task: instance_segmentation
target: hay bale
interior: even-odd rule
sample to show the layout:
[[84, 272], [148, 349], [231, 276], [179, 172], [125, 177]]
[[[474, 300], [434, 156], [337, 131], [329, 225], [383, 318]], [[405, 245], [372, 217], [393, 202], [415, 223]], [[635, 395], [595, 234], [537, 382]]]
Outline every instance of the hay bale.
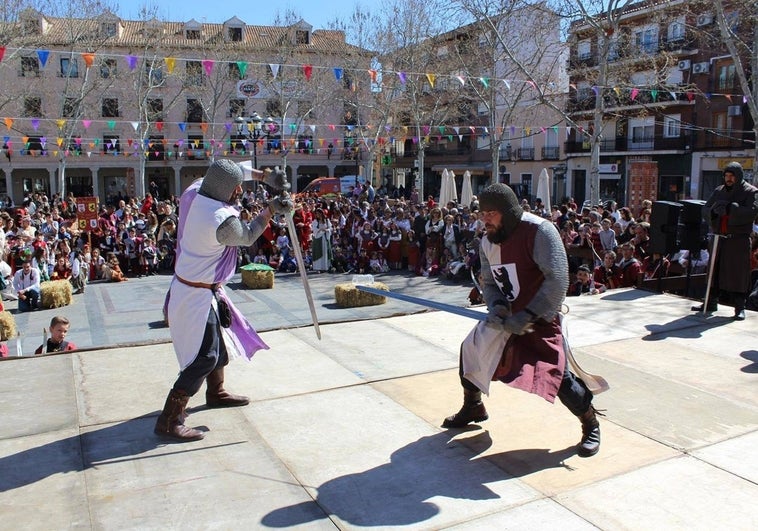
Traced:
[[17, 334], [17, 330], [14, 317], [9, 311], [2, 311], [0, 314], [0, 341], [6, 341], [16, 336]]
[[71, 283], [67, 280], [56, 280], [52, 281], [42, 282], [40, 286], [40, 304], [42, 308], [57, 308], [69, 305], [72, 301], [73, 290]]
[[[386, 297], [360, 291], [352, 282], [335, 285], [335, 297], [337, 305], [344, 308], [377, 305], [386, 303], [387, 299]], [[367, 286], [376, 289], [386, 291], [390, 291], [387, 285], [379, 282], [375, 282]]]
[[271, 289], [274, 285], [274, 269], [270, 266], [263, 264], [249, 264], [241, 267], [241, 276], [243, 284], [247, 287], [253, 289]]

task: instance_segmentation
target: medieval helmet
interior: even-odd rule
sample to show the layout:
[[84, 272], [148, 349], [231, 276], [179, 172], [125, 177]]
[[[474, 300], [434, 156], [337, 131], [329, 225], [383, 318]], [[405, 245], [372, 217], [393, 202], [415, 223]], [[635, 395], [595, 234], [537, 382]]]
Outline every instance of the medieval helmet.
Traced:
[[239, 165], [230, 159], [218, 159], [209, 166], [199, 190], [201, 194], [220, 201], [228, 202], [232, 196], [235, 190], [243, 181], [243, 172]]
[[740, 163], [733, 161], [724, 166], [723, 173], [731, 172], [735, 177], [737, 183], [742, 181], [744, 177], [743, 169]]
[[502, 213], [502, 226], [507, 236], [515, 229], [524, 213], [523, 209], [519, 203], [518, 199], [512, 189], [504, 183], [494, 183], [486, 188], [478, 196], [480, 211], [490, 211], [494, 210]]

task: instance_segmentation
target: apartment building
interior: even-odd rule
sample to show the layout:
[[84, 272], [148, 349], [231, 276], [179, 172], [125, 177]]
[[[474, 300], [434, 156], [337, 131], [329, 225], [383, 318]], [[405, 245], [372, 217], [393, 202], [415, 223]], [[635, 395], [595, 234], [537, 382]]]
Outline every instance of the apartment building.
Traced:
[[[647, 1], [632, 4], [619, 11], [598, 16], [595, 25], [580, 20], [570, 26], [570, 86], [568, 111], [574, 123], [566, 145], [568, 182], [571, 192], [580, 203], [591, 196], [591, 186], [598, 185], [600, 199], [638, 206], [643, 199], [672, 200], [708, 198], [712, 189], [721, 182], [721, 168], [731, 160], [738, 160], [745, 165], [747, 178], [752, 179], [754, 144], [753, 126], [735, 73], [734, 62], [725, 49], [715, 19], [714, 11], [701, 3], [682, 1], [661, 2]], [[601, 129], [599, 140], [599, 183], [590, 182], [592, 138], [598, 123]], [[740, 26], [739, 12], [735, 9], [726, 11], [726, 19], [737, 31], [750, 30]]]
[[0, 159], [0, 199], [8, 195], [18, 204], [29, 191], [62, 192], [109, 201], [121, 196], [142, 196], [153, 181], [163, 196], [178, 195], [194, 180], [202, 176], [213, 157], [228, 157], [240, 161], [254, 159], [259, 167], [286, 166], [296, 190], [317, 176], [336, 176], [362, 172], [358, 146], [350, 136], [345, 119], [344, 93], [356, 90], [358, 71], [365, 74], [368, 52], [347, 44], [342, 31], [315, 30], [303, 20], [289, 26], [252, 26], [235, 17], [219, 25], [194, 21], [124, 20], [107, 11], [89, 19], [61, 19], [29, 8], [13, 23], [0, 28], [6, 41], [0, 61], [0, 117], [5, 126]]

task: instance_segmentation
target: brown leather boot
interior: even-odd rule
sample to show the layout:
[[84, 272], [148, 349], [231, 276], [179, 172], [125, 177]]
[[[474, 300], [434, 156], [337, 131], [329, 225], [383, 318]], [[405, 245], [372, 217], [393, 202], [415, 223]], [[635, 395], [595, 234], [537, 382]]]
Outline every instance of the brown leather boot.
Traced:
[[481, 399], [481, 392], [464, 389], [464, 403], [460, 410], [454, 415], [446, 418], [443, 422], [442, 428], [460, 428], [465, 426], [472, 422], [481, 422], [488, 419], [488, 414]]
[[167, 398], [162, 412], [158, 418], [155, 425], [154, 432], [159, 435], [185, 441], [201, 440], [204, 436], [204, 432], [186, 427], [183, 420], [186, 418], [185, 409], [190, 397], [184, 392], [172, 389]]
[[213, 408], [234, 407], [243, 406], [249, 404], [249, 398], [244, 396], [236, 395], [229, 393], [223, 388], [224, 378], [224, 367], [220, 367], [211, 372], [206, 379], [207, 386], [206, 395], [206, 407]]
[[600, 436], [599, 423], [596, 414], [600, 414], [591, 404], [588, 410], [582, 415], [578, 416], [582, 425], [582, 440], [577, 446], [577, 452], [580, 457], [589, 457], [598, 453], [600, 444]]

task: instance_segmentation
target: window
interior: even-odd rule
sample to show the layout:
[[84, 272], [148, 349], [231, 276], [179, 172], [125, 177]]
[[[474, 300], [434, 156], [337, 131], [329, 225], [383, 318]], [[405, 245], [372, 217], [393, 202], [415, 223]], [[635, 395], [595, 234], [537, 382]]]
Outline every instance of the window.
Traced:
[[658, 51], [658, 26], [649, 26], [634, 31], [634, 45], [641, 51], [647, 53], [654, 53]]
[[712, 124], [716, 134], [711, 136], [712, 140], [714, 146], [720, 147], [729, 145], [730, 139], [732, 132], [732, 127], [731, 118], [724, 112], [712, 113]]
[[246, 99], [229, 99], [229, 112], [228, 116], [233, 118], [240, 116], [244, 116], [245, 112], [245, 107]]
[[664, 117], [663, 128], [663, 136], [666, 138], [673, 138], [681, 136], [681, 115], [677, 114], [678, 115], [670, 115]]
[[161, 160], [165, 160], [165, 143], [166, 141], [163, 135], [154, 135], [149, 137], [148, 156], [148, 160], [152, 161]]
[[26, 117], [41, 117], [42, 114], [41, 109], [41, 97], [24, 97], [24, 106], [23, 115]]
[[104, 98], [102, 101], [102, 117], [111, 118], [120, 117], [119, 108], [119, 103], [117, 98]]
[[198, 123], [203, 122], [203, 108], [200, 100], [196, 99], [187, 99], [186, 122]]
[[608, 45], [608, 52], [607, 57], [608, 61], [616, 61], [620, 57], [619, 44], [618, 38], [612, 38]]
[[295, 34], [295, 40], [296, 44], [301, 45], [310, 44], [310, 36], [309, 31], [305, 30], [297, 30]]
[[242, 80], [242, 75], [239, 66], [236, 62], [229, 62], [228, 65], [228, 78], [234, 80]]
[[668, 40], [673, 42], [683, 40], [685, 37], [685, 21], [683, 16], [668, 25]]
[[163, 121], [163, 100], [158, 98], [149, 98], [146, 103], [146, 116], [148, 121], [152, 122]]
[[735, 87], [736, 75], [735, 64], [730, 64], [728, 65], [723, 65], [719, 66], [718, 71], [718, 90], [730, 90]]
[[634, 119], [629, 121], [629, 134], [631, 142], [631, 147], [635, 149], [652, 149], [654, 138], [654, 120], [653, 116], [648, 118]]
[[188, 86], [202, 86], [204, 83], [204, 76], [202, 67], [202, 63], [199, 61], [187, 61], [185, 66], [186, 78], [185, 84]]
[[147, 61], [145, 64], [145, 82], [149, 85], [155, 87], [163, 85], [164, 81], [164, 77], [163, 73], [162, 64], [158, 61]]
[[35, 19], [26, 19], [23, 23], [23, 31], [24, 35], [35, 35], [41, 33], [40, 30], [41, 26], [39, 20]]
[[117, 135], [104, 134], [103, 139], [102, 150], [104, 154], [117, 154], [120, 150], [120, 137]]
[[241, 42], [242, 40], [242, 28], [238, 27], [234, 27], [236, 28], [228, 28], [228, 40], [234, 42]]
[[531, 198], [532, 192], [532, 179], [533, 175], [530, 173], [521, 173], [521, 181], [522, 185], [521, 190], [521, 198]]
[[40, 66], [39, 59], [36, 57], [27, 56], [21, 58], [21, 71], [20, 73], [21, 77], [39, 77], [40, 73]]
[[64, 101], [62, 112], [62, 117], [66, 118], [70, 118], [75, 117], [76, 111], [78, 106], [77, 99], [78, 98], [66, 97]]
[[206, 154], [203, 135], [194, 135], [190, 134], [187, 138], [187, 158], [190, 160], [201, 160], [206, 159]]
[[104, 59], [100, 65], [100, 76], [105, 79], [112, 78], [116, 76], [117, 72], [117, 61], [114, 59]]
[[113, 22], [105, 22], [101, 24], [101, 35], [104, 37], [114, 37], [118, 35], [118, 30], [117, 23]]
[[578, 43], [577, 48], [577, 55], [580, 60], [585, 60], [591, 57], [591, 40], [583, 40]]
[[60, 77], [78, 77], [78, 59], [64, 58], [60, 58]]
[[197, 40], [201, 39], [201, 30], [193, 29], [190, 29], [186, 30], [186, 39], [191, 40]]

